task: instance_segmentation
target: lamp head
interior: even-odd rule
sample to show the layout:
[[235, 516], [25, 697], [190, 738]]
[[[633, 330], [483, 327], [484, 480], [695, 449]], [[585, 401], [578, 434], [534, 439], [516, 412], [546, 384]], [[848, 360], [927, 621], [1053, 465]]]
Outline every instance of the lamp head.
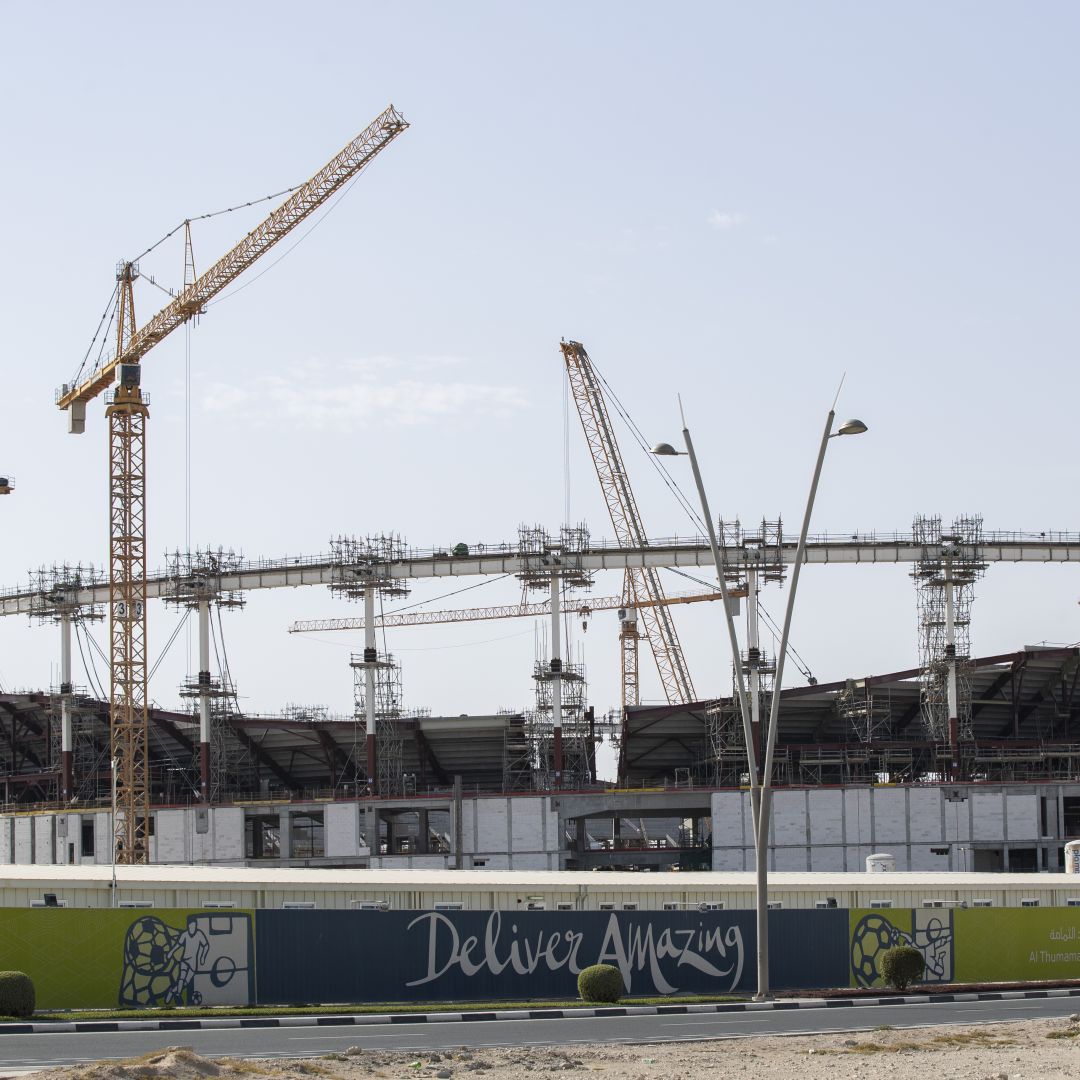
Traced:
[[650, 449], [650, 453], [656, 456], [685, 456], [686, 452], [676, 450], [670, 443], [662, 442], [655, 445]]
[[849, 419], [842, 423], [835, 434], [840, 436], [847, 435], [857, 435], [865, 432], [869, 429], [866, 424], [860, 420], [856, 419]]

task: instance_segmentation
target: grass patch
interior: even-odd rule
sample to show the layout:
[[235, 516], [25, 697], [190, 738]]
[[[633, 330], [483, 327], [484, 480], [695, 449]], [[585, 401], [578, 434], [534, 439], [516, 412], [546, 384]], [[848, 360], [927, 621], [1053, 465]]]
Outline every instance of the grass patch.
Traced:
[[[38, 1022], [64, 1022], [126, 1020], [163, 1020], [207, 1018], [299, 1016], [311, 1015], [419, 1014], [423, 1013], [510, 1010], [566, 1009], [591, 1007], [578, 998], [556, 1001], [518, 1001], [346, 1004], [342, 1005], [191, 1008], [143, 1009], [115, 1009], [39, 1012], [31, 1020]], [[703, 1004], [717, 1004], [746, 1001], [746, 997], [729, 996], [688, 995], [682, 996], [628, 998], [622, 1000], [619, 1005], [640, 1006]], [[0, 1017], [0, 1022], [25, 1023], [29, 1021], [11, 1017]]]
[[1072, 1039], [1080, 1036], [1080, 1028], [1076, 1027], [1063, 1030], [1057, 1030], [1046, 1033], [1046, 1038], [1051, 1039]]

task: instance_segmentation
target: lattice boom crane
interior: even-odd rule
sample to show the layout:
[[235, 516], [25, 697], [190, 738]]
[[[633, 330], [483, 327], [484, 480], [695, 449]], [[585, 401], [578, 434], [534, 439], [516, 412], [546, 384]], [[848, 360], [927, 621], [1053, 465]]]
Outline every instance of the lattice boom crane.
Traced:
[[[116, 354], [85, 377], [60, 387], [55, 403], [69, 414], [69, 432], [77, 434], [84, 432], [86, 405], [119, 378], [119, 385], [108, 403], [110, 482], [110, 707], [111, 751], [116, 809], [113, 841], [117, 863], [148, 862], [147, 823], [150, 807], [150, 788], [147, 764], [146, 565], [145, 511], [146, 507], [145, 432], [149, 408], [140, 388], [140, 361], [156, 344], [204, 309], [207, 303], [323, 204], [409, 126], [392, 104], [328, 163], [205, 272], [193, 279], [172, 301], [139, 329], [135, 325], [133, 285], [138, 276], [137, 263], [122, 261], [117, 271]], [[71, 734], [66, 728], [62, 736], [64, 750], [70, 754]]]
[[[647, 546], [647, 539], [597, 375], [583, 344], [563, 340], [561, 347], [571, 389], [617, 539], [622, 546]], [[646, 636], [655, 660], [667, 700], [672, 704], [695, 701], [696, 696], [674, 624], [666, 605], [662, 604], [664, 594], [658, 573], [654, 568], [627, 568], [624, 578], [623, 605], [629, 613], [640, 610]], [[620, 635], [622, 659], [622, 707], [639, 703], [638, 652], [638, 633], [635, 619], [626, 619]]]
[[[375, 625], [380, 628], [440, 624], [508, 618], [550, 616], [550, 601], [543, 602], [456, 609], [407, 612], [383, 615], [376, 619]], [[363, 630], [367, 624], [363, 618], [352, 617], [335, 619], [296, 621], [289, 628], [289, 633]], [[622, 609], [625, 600], [621, 596], [591, 597], [577, 606], [576, 615], [586, 620], [594, 611]], [[643, 606], [686, 604], [723, 599], [719, 592], [708, 592], [666, 597], [656, 601], [644, 601]]]

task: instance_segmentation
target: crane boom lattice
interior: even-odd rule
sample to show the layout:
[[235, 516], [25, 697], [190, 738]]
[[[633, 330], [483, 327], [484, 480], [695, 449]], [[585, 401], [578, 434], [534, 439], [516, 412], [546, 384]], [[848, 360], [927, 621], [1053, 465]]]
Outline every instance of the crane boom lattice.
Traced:
[[[573, 341], [562, 341], [561, 346], [571, 390], [617, 539], [624, 546], [646, 547], [648, 542], [607, 408], [598, 376], [583, 345]], [[663, 604], [664, 594], [658, 573], [654, 568], [627, 568], [624, 578], [623, 597], [627, 613], [620, 638], [622, 657], [622, 703], [624, 708], [639, 702], [636, 619], [632, 613], [638, 610], [669, 704], [695, 701], [695, 693], [671, 614]]]
[[204, 273], [195, 278], [189, 233], [185, 229], [185, 289], [138, 330], [134, 318], [133, 284], [139, 269], [132, 261], [121, 262], [117, 273], [116, 347], [114, 357], [75, 385], [61, 387], [56, 404], [69, 411], [69, 431], [78, 434], [84, 430], [86, 404], [119, 378], [119, 385], [107, 409], [110, 445], [110, 585], [111, 751], [114, 791], [114, 850], [117, 863], [143, 863], [149, 861], [148, 828], [151, 796], [148, 762], [146, 603], [146, 516], [145, 429], [149, 408], [140, 388], [140, 361], [145, 354], [180, 325], [204, 311], [206, 304], [343, 186], [409, 125], [391, 105], [328, 163]]

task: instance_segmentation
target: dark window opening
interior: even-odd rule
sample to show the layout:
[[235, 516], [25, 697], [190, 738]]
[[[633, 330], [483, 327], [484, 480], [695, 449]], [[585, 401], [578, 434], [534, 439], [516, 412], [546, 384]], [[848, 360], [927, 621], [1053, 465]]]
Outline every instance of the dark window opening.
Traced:
[[1080, 838], [1080, 797], [1063, 797], [1063, 830], [1065, 838]]
[[280, 832], [279, 815], [254, 815], [245, 819], [245, 852], [247, 859], [280, 858]]
[[321, 858], [325, 855], [324, 832], [324, 816], [323, 811], [294, 813], [291, 817], [290, 848], [290, 858]]
[[95, 853], [95, 824], [93, 816], [89, 817], [84, 817], [81, 822], [81, 852], [83, 856], [93, 856]]

